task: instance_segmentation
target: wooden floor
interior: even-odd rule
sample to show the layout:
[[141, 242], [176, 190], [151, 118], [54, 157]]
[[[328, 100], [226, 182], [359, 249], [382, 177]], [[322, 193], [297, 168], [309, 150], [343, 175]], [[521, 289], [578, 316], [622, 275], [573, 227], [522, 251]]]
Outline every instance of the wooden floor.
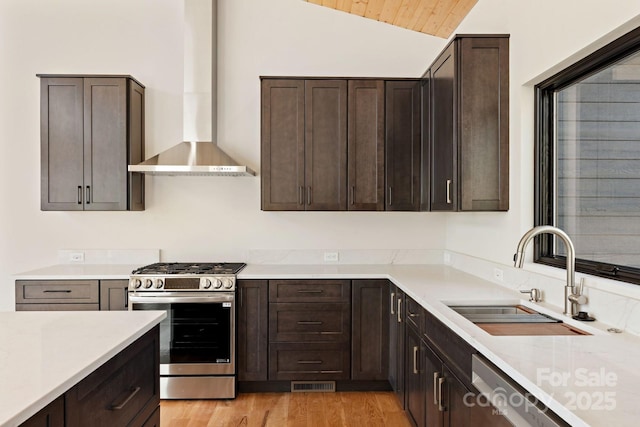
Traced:
[[328, 427], [351, 426], [409, 427], [410, 425], [392, 392], [337, 392], [333, 393], [242, 393], [234, 400], [161, 400], [161, 427], [234, 427], [238, 426], [275, 427]]

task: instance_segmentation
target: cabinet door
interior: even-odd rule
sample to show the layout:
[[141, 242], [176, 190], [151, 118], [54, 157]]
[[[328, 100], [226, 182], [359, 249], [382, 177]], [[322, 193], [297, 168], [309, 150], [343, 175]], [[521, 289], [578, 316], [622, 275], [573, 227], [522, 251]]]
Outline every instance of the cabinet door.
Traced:
[[493, 211], [508, 210], [509, 172], [509, 101], [509, 57], [508, 53], [509, 39], [505, 37], [470, 37], [460, 39], [460, 63], [459, 72], [460, 107], [459, 125], [460, 193], [459, 210], [464, 211]]
[[[127, 163], [135, 165], [145, 160], [145, 154], [144, 150], [145, 142], [145, 98], [144, 87], [130, 79], [128, 82], [129, 87], [128, 92], [128, 119], [129, 123], [128, 138], [128, 159]], [[128, 173], [128, 210], [145, 210], [145, 173], [131, 173]]]
[[420, 211], [426, 211], [430, 210], [430, 160], [431, 110], [430, 100], [431, 86], [431, 75], [430, 70], [427, 70], [421, 80], [421, 104], [422, 108], [421, 115], [421, 132], [420, 177]]
[[456, 90], [455, 73], [456, 69], [455, 46], [455, 41], [441, 54], [431, 67], [431, 89], [430, 93], [431, 135], [431, 211], [457, 211], [457, 184], [456, 180], [457, 162], [456, 158], [457, 154], [455, 143], [457, 137], [455, 124], [458, 119], [455, 113], [455, 109], [457, 105], [455, 97]]
[[347, 210], [347, 85], [346, 80], [306, 80], [305, 85], [305, 188], [306, 210]]
[[421, 343], [420, 334], [411, 326], [406, 326], [405, 360], [406, 401], [406, 410], [408, 415], [415, 426], [420, 427], [425, 425], [425, 375], [421, 365]]
[[476, 426], [476, 423], [471, 424], [471, 407], [465, 404], [465, 396], [470, 392], [451, 372], [445, 365], [443, 368], [443, 376], [445, 379], [445, 385], [442, 398], [445, 409], [444, 414], [444, 425], [448, 427], [465, 427]]
[[385, 170], [387, 195], [386, 196], [386, 210], [415, 211], [419, 210], [420, 198], [420, 86], [419, 80], [412, 81], [387, 81], [385, 90], [386, 108], [386, 138], [385, 142], [386, 160]]
[[349, 195], [348, 210], [358, 210], [379, 211], [384, 209], [384, 82], [380, 80], [349, 80], [348, 85], [348, 191]]
[[100, 310], [128, 310], [128, 280], [100, 280]]
[[388, 280], [353, 280], [352, 285], [352, 332], [351, 343], [352, 347], [351, 380], [387, 380], [389, 363], [389, 284]]
[[400, 405], [405, 408], [404, 360], [405, 323], [403, 318], [404, 300], [404, 293], [396, 287], [393, 287], [391, 294], [391, 310], [389, 318], [389, 346], [390, 350], [389, 363], [389, 381], [399, 400]]
[[84, 78], [84, 198], [85, 210], [127, 210], [127, 168], [128, 164], [127, 153], [127, 101], [126, 78]]
[[425, 410], [426, 426], [431, 427], [438, 427], [443, 425], [444, 419], [444, 406], [441, 405], [442, 392], [444, 392], [444, 378], [442, 378], [442, 362], [425, 342], [421, 341], [421, 355], [422, 367], [424, 372]]
[[304, 80], [263, 79], [261, 91], [261, 210], [305, 210], [304, 185], [304, 145], [305, 107]]
[[237, 281], [238, 289], [238, 381], [266, 381], [268, 373], [267, 357], [268, 353], [268, 282], [264, 280], [241, 280]]
[[65, 425], [64, 420], [64, 397], [60, 396], [55, 400], [23, 423], [18, 427], [62, 427]]
[[84, 197], [83, 184], [83, 78], [41, 78], [41, 210], [83, 210], [83, 203]]

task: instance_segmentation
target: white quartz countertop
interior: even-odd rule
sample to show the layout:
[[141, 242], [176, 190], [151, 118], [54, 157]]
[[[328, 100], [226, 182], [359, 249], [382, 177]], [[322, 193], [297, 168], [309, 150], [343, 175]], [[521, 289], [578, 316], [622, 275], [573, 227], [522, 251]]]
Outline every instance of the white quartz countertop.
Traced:
[[[541, 303], [529, 303], [520, 293], [443, 265], [364, 264], [360, 265], [336, 264], [307, 265], [249, 264], [238, 275], [238, 279], [389, 279], [543, 403], [573, 426], [616, 426], [635, 425], [640, 417], [640, 369], [637, 363], [640, 359], [640, 337], [626, 333], [616, 334], [605, 331], [609, 326], [598, 322], [577, 322], [562, 315], [562, 301], [548, 301]], [[492, 304], [497, 302], [522, 304], [562, 320], [571, 325], [593, 334], [589, 336], [492, 336], [450, 309], [447, 304]], [[53, 266], [16, 275], [16, 279], [50, 280], [55, 279], [105, 279], [126, 278], [133, 269], [142, 266], [104, 265], [79, 265]], [[4, 403], [0, 395], [0, 406]], [[0, 363], [3, 356], [0, 351]]]
[[16, 280], [63, 280], [67, 279], [84, 280], [117, 279], [128, 279], [132, 271], [142, 266], [142, 264], [135, 265], [125, 264], [89, 264], [80, 263], [76, 264], [58, 264], [45, 267], [20, 273], [13, 275]]
[[166, 316], [165, 311], [110, 311], [62, 312], [0, 312], [0, 427], [11, 427], [19, 425], [72, 387], [111, 358], [150, 330]]
[[[572, 426], [619, 426], [636, 425], [640, 415], [640, 369], [637, 363], [640, 359], [640, 337], [627, 333], [616, 334], [605, 331], [609, 327], [599, 322], [578, 322], [562, 315], [562, 301], [553, 301], [553, 305], [546, 303], [529, 303], [520, 293], [446, 266], [437, 265], [249, 265], [238, 274], [239, 279], [362, 279], [387, 278], [414, 299], [492, 362]], [[492, 336], [449, 308], [448, 304], [490, 304], [499, 302], [520, 303], [557, 318], [594, 335], [584, 336]]]

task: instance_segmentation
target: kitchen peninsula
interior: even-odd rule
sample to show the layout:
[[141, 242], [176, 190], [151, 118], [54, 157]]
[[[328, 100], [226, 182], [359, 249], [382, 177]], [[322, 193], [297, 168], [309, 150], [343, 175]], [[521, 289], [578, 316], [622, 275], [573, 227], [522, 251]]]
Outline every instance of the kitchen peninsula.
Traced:
[[[64, 417], [63, 404], [67, 409], [66, 423], [53, 425], [83, 425], [82, 415], [88, 414], [97, 426], [111, 416], [100, 413], [114, 408], [118, 416], [130, 416], [130, 420], [143, 422], [159, 413], [158, 376], [158, 357], [142, 361], [147, 351], [152, 355], [157, 353], [157, 325], [167, 314], [157, 311], [133, 312], [109, 311], [97, 312], [0, 312], [0, 426], [11, 427], [19, 425], [50, 405], [59, 417]], [[94, 399], [104, 399], [115, 404], [102, 410], [94, 406]], [[122, 387], [128, 381], [134, 381], [137, 385]], [[112, 397], [105, 395], [106, 390], [116, 394]], [[129, 364], [141, 372], [130, 371]]]

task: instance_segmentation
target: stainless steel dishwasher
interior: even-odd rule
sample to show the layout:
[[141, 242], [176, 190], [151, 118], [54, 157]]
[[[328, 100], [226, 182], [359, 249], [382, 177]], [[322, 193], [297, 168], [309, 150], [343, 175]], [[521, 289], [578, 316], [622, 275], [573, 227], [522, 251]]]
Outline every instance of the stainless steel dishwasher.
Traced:
[[491, 403], [495, 410], [511, 424], [517, 427], [533, 426], [538, 427], [564, 427], [570, 425], [561, 419], [541, 402], [533, 397], [506, 375], [482, 356], [475, 354], [472, 357], [472, 384]]

